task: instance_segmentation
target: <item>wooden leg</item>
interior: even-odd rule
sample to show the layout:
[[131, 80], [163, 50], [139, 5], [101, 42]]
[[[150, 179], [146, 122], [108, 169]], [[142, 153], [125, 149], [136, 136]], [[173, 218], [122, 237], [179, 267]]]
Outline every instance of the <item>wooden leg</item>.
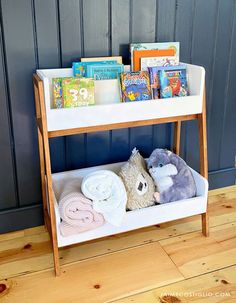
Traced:
[[55, 274], [56, 276], [60, 276], [61, 272], [60, 268], [59, 255], [59, 251], [57, 243], [58, 242], [53, 239], [53, 235], [52, 234], [52, 238], [53, 252], [54, 266]]
[[173, 152], [177, 154], [178, 156], [180, 153], [180, 145], [181, 129], [181, 121], [177, 121], [176, 123], [175, 121], [174, 132], [174, 143]]
[[202, 232], [205, 237], [208, 237], [209, 235], [209, 221], [208, 212], [205, 213], [201, 215], [202, 219]]
[[[205, 91], [204, 89], [203, 104], [203, 109], [202, 113], [198, 115], [199, 135], [200, 155], [200, 171], [201, 175], [207, 179], [208, 179], [208, 171], [207, 142], [207, 137], [206, 116], [206, 100]], [[202, 218], [202, 232], [204, 236], [208, 237], [209, 235], [209, 225], [208, 210], [206, 210], [206, 213], [201, 214]]]

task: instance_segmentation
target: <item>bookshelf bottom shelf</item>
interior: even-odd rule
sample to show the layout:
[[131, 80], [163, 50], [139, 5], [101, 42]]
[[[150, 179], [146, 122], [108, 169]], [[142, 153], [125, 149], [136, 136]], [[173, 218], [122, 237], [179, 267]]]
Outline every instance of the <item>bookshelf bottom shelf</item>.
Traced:
[[[96, 239], [121, 233], [141, 228], [166, 222], [191, 216], [205, 213], [207, 208], [208, 181], [195, 171], [192, 169], [193, 176], [195, 180], [197, 188], [197, 196], [193, 198], [160, 205], [157, 205], [133, 211], [126, 212], [122, 225], [120, 227], [116, 227], [108, 223], [106, 223], [102, 226], [93, 230], [65, 237], [61, 235], [59, 227], [60, 223], [60, 218], [57, 200], [55, 199], [54, 203], [56, 218], [56, 228], [58, 244], [58, 247], [62, 247], [74, 244]], [[111, 170], [117, 173], [124, 162], [99, 166], [65, 172], [53, 174], [52, 176], [53, 182], [53, 186], [61, 186], [65, 181], [77, 179], [80, 184], [84, 176], [93, 171], [105, 169]]]

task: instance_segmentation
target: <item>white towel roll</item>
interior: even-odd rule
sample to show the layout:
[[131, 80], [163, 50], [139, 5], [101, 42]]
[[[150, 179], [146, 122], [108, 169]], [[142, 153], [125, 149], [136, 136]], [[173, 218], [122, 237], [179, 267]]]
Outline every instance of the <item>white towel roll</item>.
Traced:
[[97, 212], [102, 213], [106, 221], [116, 226], [120, 226], [124, 217], [126, 210], [127, 197], [125, 188], [123, 183], [120, 178], [114, 172], [107, 170], [102, 170], [91, 173], [84, 178], [81, 185], [81, 190], [85, 196], [93, 201], [93, 207]]

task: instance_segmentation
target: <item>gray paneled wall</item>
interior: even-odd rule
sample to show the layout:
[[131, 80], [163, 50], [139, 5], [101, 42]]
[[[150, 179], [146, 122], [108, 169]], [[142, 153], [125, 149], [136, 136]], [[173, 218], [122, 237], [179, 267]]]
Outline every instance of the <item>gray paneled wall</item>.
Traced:
[[[235, 162], [236, 146], [236, 108], [234, 82], [236, 71], [236, 39], [235, 0], [74, 0], [0, 0], [0, 156], [0, 232], [36, 225], [42, 223], [39, 165], [32, 81], [32, 73], [38, 68], [67, 67], [82, 56], [95, 56], [122, 55], [125, 63], [129, 63], [129, 42], [181, 41], [181, 60], [205, 66], [206, 72], [210, 184], [212, 188], [234, 184], [236, 176]], [[138, 147], [144, 155], [148, 156], [154, 147], [170, 147], [173, 134], [171, 125], [161, 125], [111, 131], [53, 139], [50, 141], [52, 161], [52, 168], [54, 172], [111, 162], [126, 160], [134, 146]], [[197, 126], [195, 122], [186, 122], [183, 126], [182, 155], [194, 169], [199, 167]]]

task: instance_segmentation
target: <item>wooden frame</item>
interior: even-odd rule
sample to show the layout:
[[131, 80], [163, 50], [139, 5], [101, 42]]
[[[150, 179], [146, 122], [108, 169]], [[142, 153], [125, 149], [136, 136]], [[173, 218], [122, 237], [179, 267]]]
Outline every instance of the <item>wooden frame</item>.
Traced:
[[[49, 138], [70, 135], [108, 130], [141, 126], [164, 123], [175, 122], [175, 128], [173, 149], [176, 154], [180, 154], [181, 127], [181, 121], [192, 120], [198, 120], [199, 130], [200, 156], [200, 172], [203, 177], [208, 178], [207, 144], [206, 117], [206, 101], [205, 90], [204, 88], [202, 113], [190, 115], [186, 115], [174, 117], [139, 121], [96, 126], [62, 130], [49, 132], [47, 128], [47, 124], [44, 95], [43, 83], [38, 75], [34, 74], [33, 77], [37, 123], [38, 141], [39, 146], [40, 166], [42, 191], [43, 207], [45, 225], [51, 237], [53, 252], [55, 273], [57, 277], [60, 275], [59, 250], [57, 241], [56, 222], [54, 206], [54, 195], [52, 187], [52, 177], [50, 156], [49, 143]], [[205, 236], [209, 236], [209, 231], [208, 214], [206, 210], [206, 213], [201, 214], [202, 218], [202, 231]]]

